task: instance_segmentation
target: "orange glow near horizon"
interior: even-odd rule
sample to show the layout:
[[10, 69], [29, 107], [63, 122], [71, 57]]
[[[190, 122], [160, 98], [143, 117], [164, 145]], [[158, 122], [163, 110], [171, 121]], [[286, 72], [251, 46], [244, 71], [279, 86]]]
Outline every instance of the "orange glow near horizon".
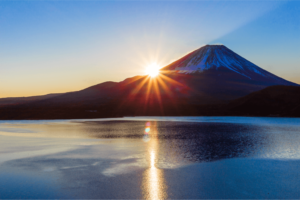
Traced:
[[169, 103], [173, 104], [173, 106], [177, 106], [175, 101], [173, 97], [174, 92], [180, 92], [185, 93], [191, 89], [182, 83], [178, 82], [174, 77], [167, 75], [171, 72], [160, 70], [157, 76], [153, 77], [149, 75], [145, 76], [136, 77], [126, 83], [128, 85], [132, 84], [132, 91], [128, 94], [127, 98], [124, 98], [119, 106], [120, 108], [125, 107], [135, 101], [139, 107], [140, 106], [140, 111], [146, 113], [149, 108], [149, 105], [155, 101], [157, 103], [156, 105], [162, 114], [166, 111], [164, 107], [163, 99], [168, 99]]

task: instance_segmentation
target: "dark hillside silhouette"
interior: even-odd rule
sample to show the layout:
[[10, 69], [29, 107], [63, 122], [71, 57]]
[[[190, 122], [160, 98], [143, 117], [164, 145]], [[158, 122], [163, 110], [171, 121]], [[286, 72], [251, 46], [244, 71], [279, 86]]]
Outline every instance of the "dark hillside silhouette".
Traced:
[[[45, 98], [32, 98], [28, 101], [10, 102], [5, 99], [0, 99], [0, 119], [52, 119], [108, 117], [153, 115], [160, 116], [211, 115], [226, 115], [281, 116], [299, 116], [299, 88], [296, 84], [283, 79], [264, 70], [235, 53], [223, 45], [206, 45], [163, 68], [159, 76], [152, 78], [148, 76], [136, 76], [120, 82], [105, 82], [79, 91], [56, 95], [50, 95]], [[1, 101], [6, 103], [1, 106]]]

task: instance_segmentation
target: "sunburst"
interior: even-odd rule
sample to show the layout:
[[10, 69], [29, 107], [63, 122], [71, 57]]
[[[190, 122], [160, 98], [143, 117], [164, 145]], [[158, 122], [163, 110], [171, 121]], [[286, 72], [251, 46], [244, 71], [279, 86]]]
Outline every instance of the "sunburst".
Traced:
[[153, 78], [157, 77], [159, 75], [159, 71], [161, 67], [156, 63], [153, 63], [149, 65], [146, 67], [146, 74]]
[[[177, 88], [176, 91], [177, 93], [179, 88], [185, 90], [190, 88], [170, 77], [174, 76], [168, 76], [169, 72], [163, 70], [158, 70], [158, 73], [151, 73], [149, 69], [149, 73], [147, 73], [147, 76], [141, 76], [133, 78], [131, 81], [127, 82], [128, 86], [131, 85], [132, 89], [126, 98], [124, 98], [122, 102], [119, 106], [124, 108], [125, 107], [132, 104], [134, 101], [138, 105], [143, 104], [143, 108], [144, 112], [151, 107], [151, 103], [154, 99], [159, 104], [157, 105], [161, 111], [161, 113], [164, 113], [164, 107], [165, 103], [163, 103], [164, 99], [167, 97], [171, 104], [175, 107], [177, 106], [176, 98], [174, 99], [175, 91], [171, 88]], [[156, 65], [148, 65], [157, 69], [161, 68]]]

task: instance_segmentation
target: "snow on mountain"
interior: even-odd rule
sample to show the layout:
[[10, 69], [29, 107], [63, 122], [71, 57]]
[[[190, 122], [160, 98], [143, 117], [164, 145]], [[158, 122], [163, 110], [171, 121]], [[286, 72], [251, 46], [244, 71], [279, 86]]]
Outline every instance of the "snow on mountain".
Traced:
[[259, 67], [242, 57], [237, 54], [223, 45], [206, 45], [192, 52], [180, 59], [172, 63], [164, 68], [163, 70], [172, 71], [179, 73], [189, 74], [198, 72], [203, 72], [207, 70], [214, 70], [221, 71], [226, 69], [239, 74], [249, 79], [255, 79], [260, 78], [277, 80], [278, 82], [284, 80], [274, 75]]

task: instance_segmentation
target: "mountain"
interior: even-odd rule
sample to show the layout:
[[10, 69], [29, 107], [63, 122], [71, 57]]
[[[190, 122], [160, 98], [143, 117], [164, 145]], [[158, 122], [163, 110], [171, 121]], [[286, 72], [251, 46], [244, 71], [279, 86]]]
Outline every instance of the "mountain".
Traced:
[[174, 73], [188, 75], [196, 79], [197, 80], [186, 80], [185, 84], [199, 92], [207, 94], [221, 100], [231, 100], [248, 94], [252, 92], [260, 90], [268, 86], [275, 85], [298, 85], [288, 81], [287, 81], [257, 66], [234, 52], [223, 45], [206, 45], [190, 53], [178, 60], [163, 68], [163, 72], [168, 73]]
[[270, 73], [247, 60], [232, 51], [223, 45], [206, 45], [190, 53], [178, 60], [161, 69], [160, 75], [156, 78], [152, 78], [148, 76], [136, 76], [120, 82], [107, 82], [92, 86], [83, 90], [75, 92], [70, 92], [49, 98], [17, 105], [0, 107], [0, 119], [47, 119], [70, 118], [89, 118], [102, 117], [150, 115], [218, 115], [222, 109], [225, 116], [224, 106], [231, 101], [273, 85], [297, 86], [297, 84], [290, 82]]
[[168, 71], [175, 71], [173, 72], [188, 74], [206, 72], [211, 71], [215, 73], [218, 73], [226, 71], [229, 72], [233, 72], [242, 76], [246, 79], [249, 80], [268, 82], [268, 84], [291, 85], [292, 83], [281, 78], [275, 75], [270, 73], [263, 69], [257, 66], [234, 52], [223, 45], [207, 45], [192, 52], [180, 59], [165, 67], [163, 70]]
[[50, 94], [38, 96], [24, 97], [17, 97], [1, 98], [0, 101], [0, 107], [3, 106], [13, 105], [17, 105], [27, 103], [36, 101], [40, 100], [43, 100], [54, 97], [61, 95], [58, 93], [56, 94]]
[[300, 86], [271, 86], [265, 89], [250, 94], [246, 96], [232, 101], [228, 104], [227, 109], [229, 113], [237, 115], [265, 116], [283, 116], [296, 117], [300, 117]]

